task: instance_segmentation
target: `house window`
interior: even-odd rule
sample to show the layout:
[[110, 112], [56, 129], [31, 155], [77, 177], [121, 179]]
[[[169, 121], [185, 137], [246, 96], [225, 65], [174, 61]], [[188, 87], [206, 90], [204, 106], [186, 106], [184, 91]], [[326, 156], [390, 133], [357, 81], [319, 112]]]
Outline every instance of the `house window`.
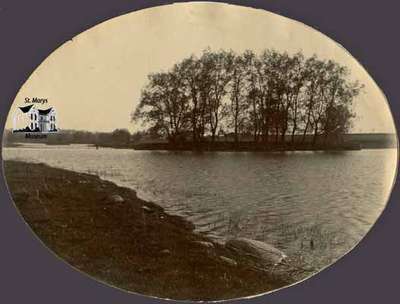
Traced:
[[35, 114], [35, 120], [37, 120], [37, 114]]
[[35, 129], [34, 128], [34, 126], [32, 122], [31, 124], [31, 130]]
[[31, 112], [31, 116], [30, 114], [31, 117], [31, 120], [33, 120], [33, 114]]

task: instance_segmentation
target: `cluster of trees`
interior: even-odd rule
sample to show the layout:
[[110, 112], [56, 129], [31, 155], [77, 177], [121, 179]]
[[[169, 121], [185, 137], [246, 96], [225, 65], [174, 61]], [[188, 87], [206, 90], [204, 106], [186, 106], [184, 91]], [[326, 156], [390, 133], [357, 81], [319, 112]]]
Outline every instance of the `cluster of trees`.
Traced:
[[148, 78], [148, 84], [143, 88], [139, 103], [132, 115], [132, 120], [136, 123], [140, 121], [148, 132], [167, 138], [172, 144], [189, 138], [194, 144], [209, 141], [213, 142], [223, 134], [231, 134], [236, 144], [244, 137], [251, 137], [254, 142], [266, 144], [295, 144], [296, 140], [304, 143], [306, 136], [312, 134], [314, 144], [318, 137], [325, 139], [336, 138], [349, 130], [354, 113], [352, 111], [352, 100], [359, 94], [362, 87], [359, 83], [350, 81], [348, 69], [331, 60], [321, 60], [316, 55], [306, 59], [301, 52], [291, 55], [267, 49], [258, 55], [251, 51], [246, 51], [241, 54], [223, 50], [216, 52], [207, 49], [198, 57], [193, 55], [175, 64], [169, 71], [150, 74]]

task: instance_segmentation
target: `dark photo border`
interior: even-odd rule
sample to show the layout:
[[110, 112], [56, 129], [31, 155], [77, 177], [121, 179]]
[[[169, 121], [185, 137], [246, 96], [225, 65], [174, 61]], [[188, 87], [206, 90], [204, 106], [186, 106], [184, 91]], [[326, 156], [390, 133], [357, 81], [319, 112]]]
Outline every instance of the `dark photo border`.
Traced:
[[[2, 133], [9, 109], [19, 89], [39, 64], [64, 42], [99, 23], [117, 16], [140, 9], [182, 1], [114, 0], [57, 1], [53, 0], [0, 0], [0, 124]], [[103, 284], [80, 273], [59, 259], [38, 241], [15, 208], [8, 193], [3, 175], [0, 175], [0, 303], [39, 303], [44, 304], [101, 303], [167, 303], [167, 301], [131, 294]], [[338, 0], [334, 1], [308, 0], [265, 0], [261, 1], [216, 1], [264, 9], [304, 23], [325, 34], [342, 45], [362, 64], [387, 96], [397, 128], [400, 122], [400, 97], [399, 68], [400, 40], [398, 36], [400, 2], [395, 0], [377, 1]], [[400, 230], [399, 209], [400, 188], [398, 178], [385, 210], [373, 228], [356, 248], [333, 265], [313, 277], [291, 287], [259, 297], [233, 301], [239, 303], [308, 303], [364, 303], [396, 303], [400, 297], [398, 293], [400, 245], [398, 234]]]

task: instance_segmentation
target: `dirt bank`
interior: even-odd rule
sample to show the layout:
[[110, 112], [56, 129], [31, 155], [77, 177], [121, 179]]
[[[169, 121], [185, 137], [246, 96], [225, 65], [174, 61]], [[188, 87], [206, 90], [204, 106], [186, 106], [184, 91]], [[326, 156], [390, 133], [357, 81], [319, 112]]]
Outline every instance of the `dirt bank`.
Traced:
[[235, 257], [229, 250], [205, 237], [193, 232], [193, 225], [182, 218], [166, 214], [162, 208], [152, 203], [138, 199], [134, 190], [121, 187], [92, 175], [53, 168], [42, 164], [31, 164], [14, 161], [5, 161], [4, 166], [6, 178], [14, 200], [25, 219], [43, 242], [60, 257], [78, 269], [104, 282], [131, 291], [159, 297], [176, 299], [209, 300], [225, 299], [258, 294], [286, 285], [286, 281], [265, 272], [234, 263]]

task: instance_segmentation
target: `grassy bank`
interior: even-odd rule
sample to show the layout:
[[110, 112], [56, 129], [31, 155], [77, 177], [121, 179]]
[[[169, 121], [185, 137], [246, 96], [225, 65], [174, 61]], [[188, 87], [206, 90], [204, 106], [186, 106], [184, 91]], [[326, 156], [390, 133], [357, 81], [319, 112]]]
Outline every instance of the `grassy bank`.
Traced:
[[152, 203], [139, 199], [133, 190], [121, 187], [92, 175], [52, 168], [42, 164], [31, 164], [14, 161], [5, 161], [4, 166], [6, 178], [14, 201], [25, 219], [43, 242], [59, 256], [78, 269], [104, 282], [135, 292], [164, 298], [202, 300], [224, 299], [247, 296], [265, 292], [286, 285], [288, 281], [266, 272], [231, 262], [236, 258], [227, 248], [193, 232], [193, 225], [182, 218], [166, 214], [162, 208]]

